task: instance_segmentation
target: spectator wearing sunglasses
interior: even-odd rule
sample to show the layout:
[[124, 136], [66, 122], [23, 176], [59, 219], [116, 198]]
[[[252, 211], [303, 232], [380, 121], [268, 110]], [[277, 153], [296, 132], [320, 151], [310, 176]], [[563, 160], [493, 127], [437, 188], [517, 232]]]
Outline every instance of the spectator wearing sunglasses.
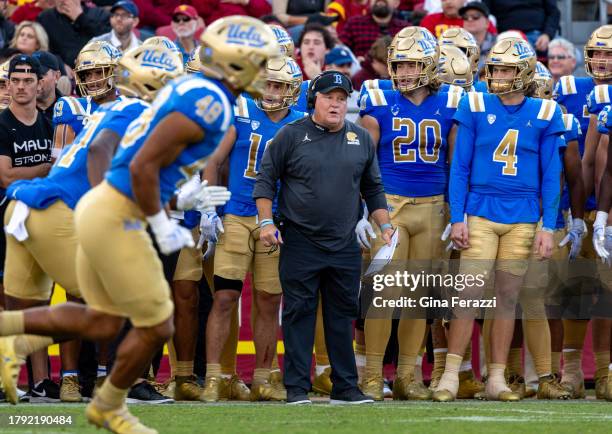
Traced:
[[560, 37], [554, 39], [549, 43], [548, 50], [548, 67], [553, 77], [555, 83], [563, 76], [573, 74], [577, 63], [575, 46], [569, 41]]
[[463, 21], [463, 27], [473, 35], [479, 45], [480, 49], [479, 70], [483, 67], [487, 56], [491, 48], [494, 44], [496, 40], [496, 34], [491, 31], [491, 24], [489, 18], [489, 10], [485, 3], [474, 1], [466, 4], [459, 9], [459, 15]]
[[191, 53], [198, 45], [195, 35], [198, 25], [198, 14], [196, 10], [193, 6], [183, 4], [176, 7], [173, 13], [171, 25], [172, 29], [178, 38], [174, 41], [183, 54], [183, 59], [188, 59]]

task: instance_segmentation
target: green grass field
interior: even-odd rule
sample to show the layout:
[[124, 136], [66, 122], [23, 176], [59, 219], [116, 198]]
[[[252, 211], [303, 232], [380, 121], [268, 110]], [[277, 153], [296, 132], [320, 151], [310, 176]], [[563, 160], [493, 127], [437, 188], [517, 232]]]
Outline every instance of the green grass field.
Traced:
[[[388, 402], [366, 406], [331, 406], [324, 402], [318, 402], [311, 406], [293, 407], [280, 404], [180, 404], [131, 406], [132, 412], [161, 433], [219, 433], [306, 434], [329, 433], [339, 434], [426, 433], [442, 433], [451, 434], [474, 433], [484, 434], [495, 433], [610, 433], [612, 429], [612, 403], [590, 401], [557, 402], [528, 400], [520, 403], [502, 403], [471, 401], [442, 404], [409, 402], [401, 403]], [[83, 413], [84, 405], [25, 404], [15, 407], [2, 404], [0, 408], [0, 434], [33, 432], [48, 433], [103, 433], [87, 424]], [[8, 415], [72, 415], [72, 426], [58, 427], [8, 426]]]

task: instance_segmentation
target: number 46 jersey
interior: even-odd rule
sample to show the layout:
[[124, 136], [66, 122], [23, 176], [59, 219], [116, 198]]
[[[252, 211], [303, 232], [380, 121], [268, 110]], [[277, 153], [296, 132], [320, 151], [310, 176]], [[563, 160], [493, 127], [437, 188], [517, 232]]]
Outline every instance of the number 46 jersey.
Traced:
[[380, 135], [377, 152], [381, 175], [386, 193], [408, 197], [425, 197], [446, 194], [448, 173], [447, 153], [448, 149], [447, 138], [453, 123], [453, 116], [463, 92], [441, 92], [428, 96], [418, 107], [396, 90], [369, 89], [361, 101], [360, 117], [368, 115], [378, 120]]

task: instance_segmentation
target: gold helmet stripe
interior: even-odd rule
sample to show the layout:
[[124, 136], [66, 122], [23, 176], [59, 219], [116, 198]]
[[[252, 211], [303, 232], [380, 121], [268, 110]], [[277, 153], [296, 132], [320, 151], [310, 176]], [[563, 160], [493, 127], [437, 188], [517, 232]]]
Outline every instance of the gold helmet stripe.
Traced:
[[482, 93], [480, 92], [469, 92], [468, 95], [468, 99], [470, 107], [471, 112], [484, 112], [485, 110], [484, 98]]

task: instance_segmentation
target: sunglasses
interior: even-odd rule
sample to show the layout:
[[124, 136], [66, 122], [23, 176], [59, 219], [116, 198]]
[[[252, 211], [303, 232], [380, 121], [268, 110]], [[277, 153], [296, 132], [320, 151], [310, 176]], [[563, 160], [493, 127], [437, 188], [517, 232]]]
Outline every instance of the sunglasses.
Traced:
[[569, 56], [565, 55], [549, 55], [548, 58], [550, 60], [565, 60], [569, 58]]
[[191, 18], [186, 16], [182, 16], [179, 15], [172, 17], [172, 21], [176, 23], [180, 23], [181, 22], [185, 23], [190, 21], [193, 19]]
[[479, 14], [469, 15], [467, 14], [462, 17], [464, 21], [475, 21], [480, 19], [485, 15]]

